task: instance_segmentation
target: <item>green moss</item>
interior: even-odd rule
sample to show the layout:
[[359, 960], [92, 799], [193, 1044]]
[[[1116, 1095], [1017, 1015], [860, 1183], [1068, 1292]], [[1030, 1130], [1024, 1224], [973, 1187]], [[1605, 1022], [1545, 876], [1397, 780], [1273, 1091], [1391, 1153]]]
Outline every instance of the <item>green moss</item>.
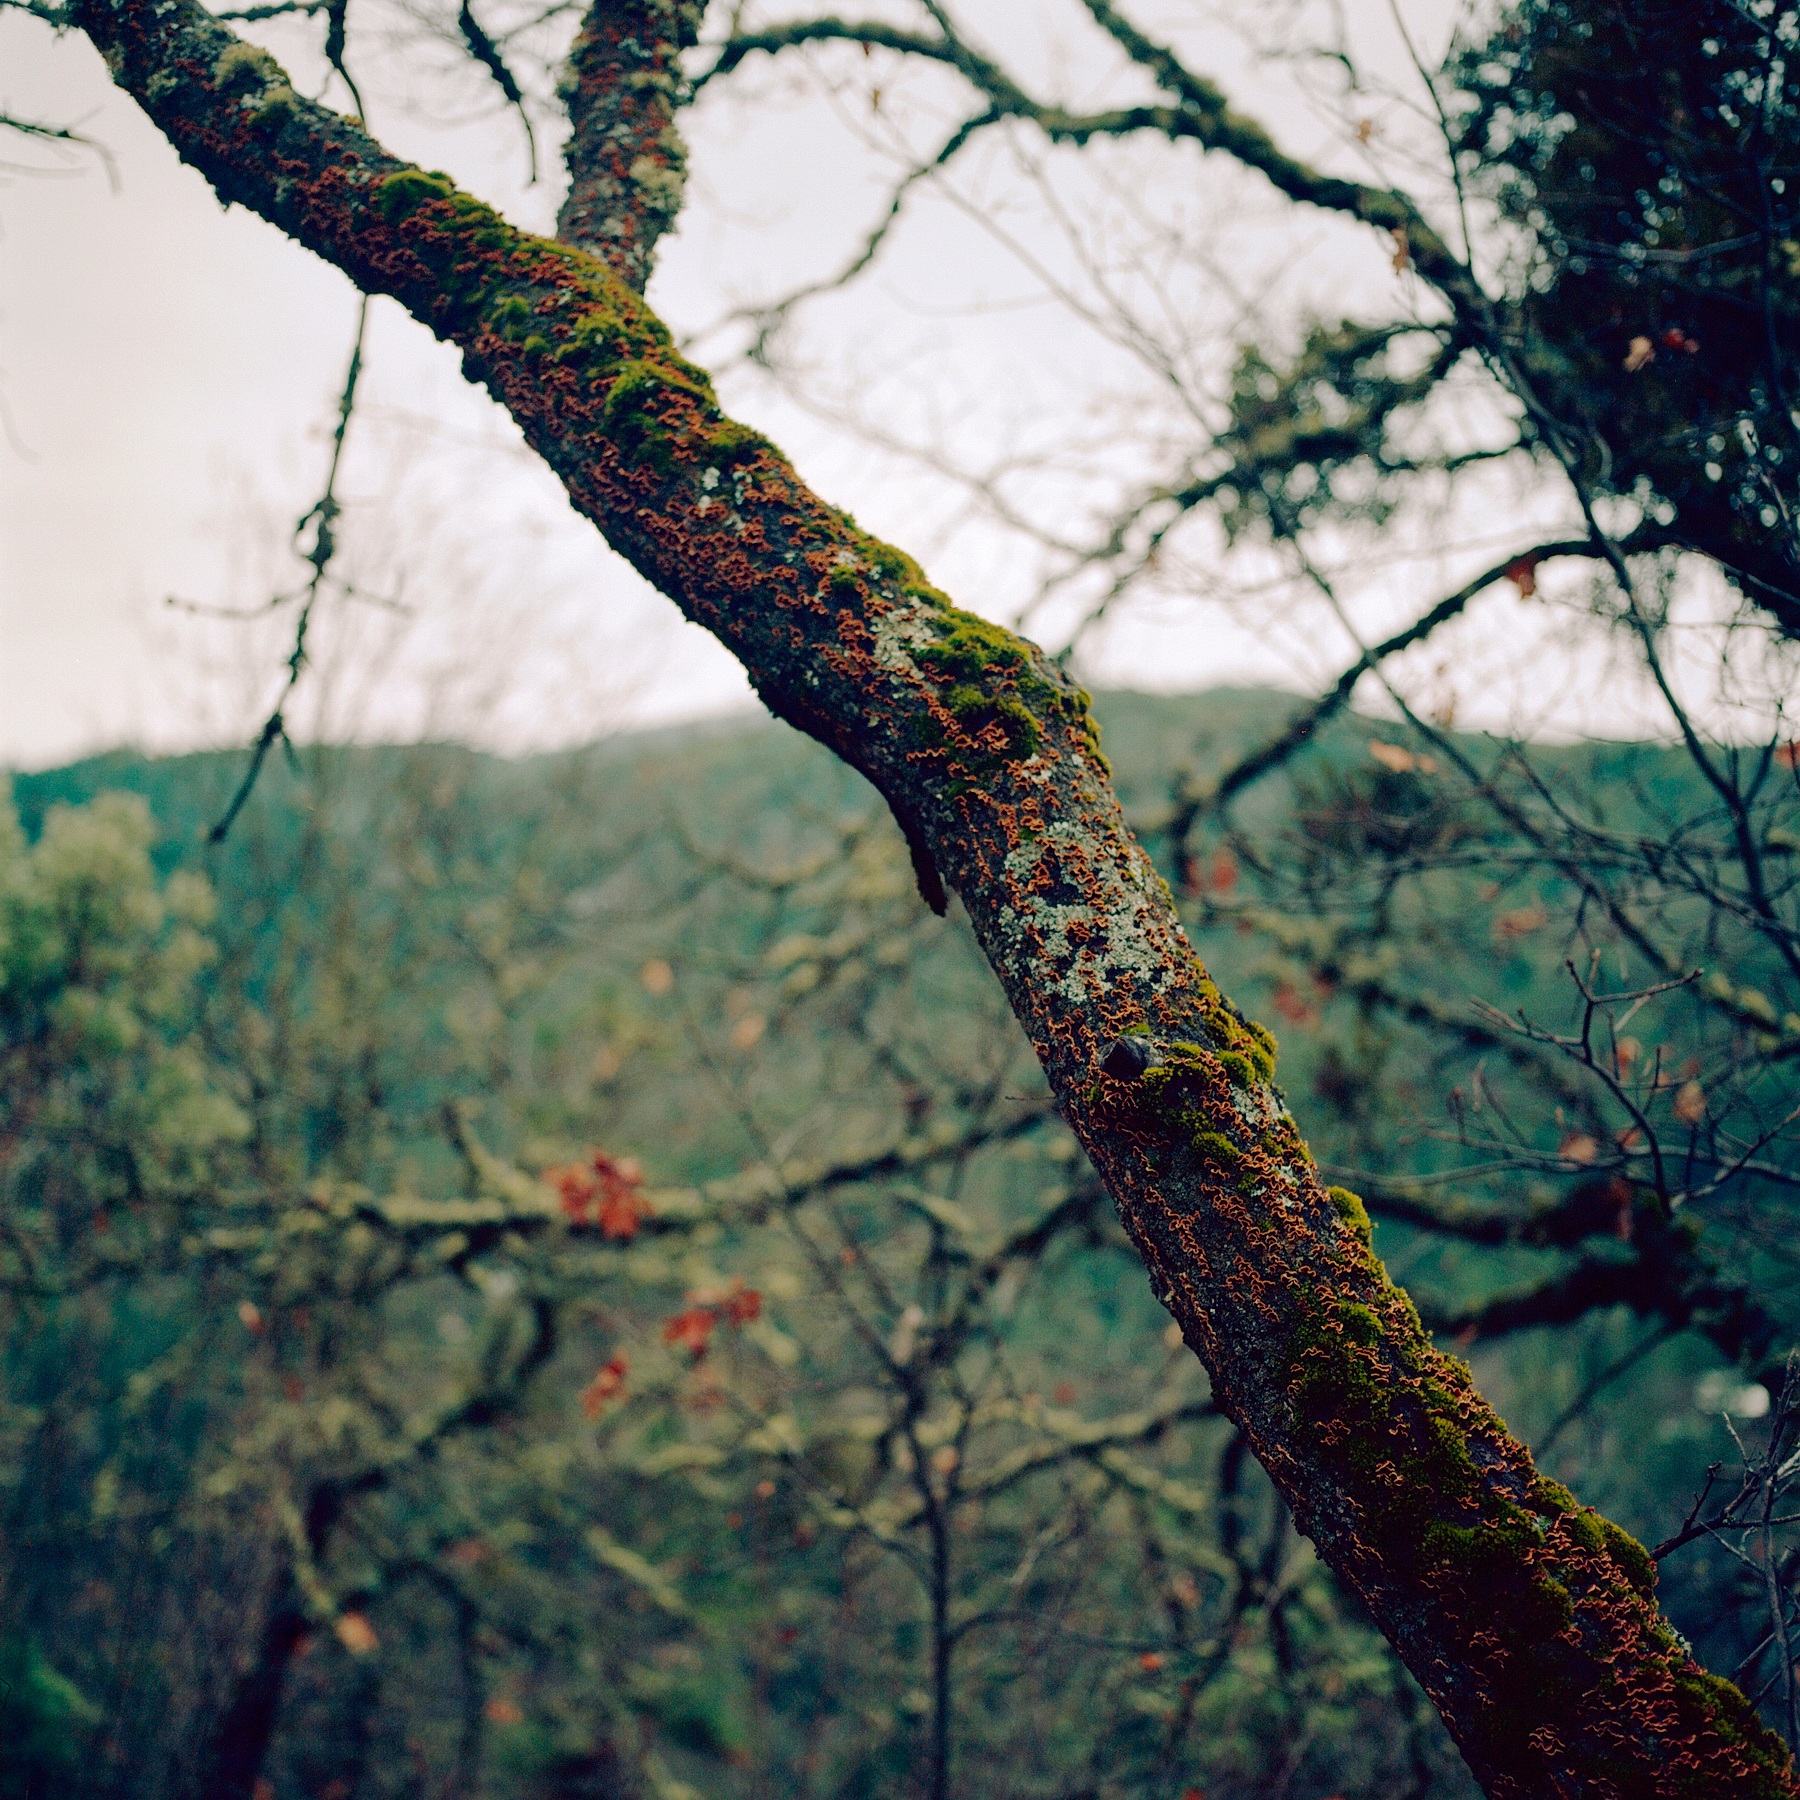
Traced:
[[[1027, 760], [1039, 750], [1046, 730], [1059, 726], [1077, 728], [1092, 754], [1098, 756], [1098, 738], [1085, 692], [1069, 689], [1044, 674], [1034, 648], [1003, 628], [957, 608], [924, 581], [915, 564], [889, 548], [867, 540], [871, 568], [898, 581], [904, 592], [927, 601], [937, 610], [937, 640], [914, 651], [918, 664], [941, 683], [940, 700], [955, 722], [954, 732], [924, 723], [915, 725], [915, 740], [954, 758], [967, 773], [953, 779], [952, 792], [962, 792], [980, 784], [997, 766]], [[968, 740], [980, 738], [998, 726], [1004, 747], [971, 751]]]
[[1527, 1584], [1527, 1604], [1522, 1614], [1515, 1614], [1511, 1622], [1520, 1635], [1540, 1639], [1554, 1637], [1568, 1628], [1574, 1617], [1574, 1606], [1569, 1590], [1561, 1583], [1548, 1576], [1538, 1576]]
[[256, 128], [266, 130], [279, 125], [292, 113], [297, 102], [297, 96], [291, 87], [282, 82], [266, 90], [262, 102], [251, 115], [251, 122]]
[[[1111, 772], [1110, 763], [1103, 751], [1101, 727], [1093, 713], [1091, 695], [1084, 689], [1080, 689], [1076, 696], [1082, 711], [1083, 732], [1089, 754], [1102, 770], [1110, 777]], [[1159, 874], [1158, 879], [1170, 908], [1174, 908], [1174, 897], [1166, 882]]]
[[1658, 1565], [1644, 1545], [1612, 1522], [1595, 1515], [1606, 1548], [1625, 1573], [1626, 1580], [1647, 1599], [1655, 1593], [1659, 1575]]
[[1257, 1069], [1248, 1057], [1232, 1050], [1221, 1050], [1216, 1053], [1216, 1058], [1229, 1077], [1237, 1086], [1248, 1089], [1257, 1085]]
[[1187, 1145], [1194, 1154], [1230, 1168], [1242, 1162], [1243, 1154], [1229, 1138], [1215, 1129], [1206, 1111], [1194, 1103], [1196, 1087], [1211, 1079], [1210, 1054], [1195, 1044], [1175, 1043], [1167, 1047], [1163, 1061], [1145, 1071], [1136, 1085], [1135, 1098], [1140, 1109], [1156, 1119], [1170, 1136]]
[[1207, 1131], [1194, 1131], [1189, 1140], [1196, 1153], [1228, 1166], [1241, 1160], [1240, 1153], [1230, 1140], [1218, 1133]]
[[1228, 1050], [1247, 1059], [1263, 1081], [1273, 1083], [1278, 1045], [1273, 1034], [1265, 1027], [1247, 1018], [1222, 995], [1215, 984], [1207, 980], [1202, 982], [1198, 996], [1198, 1007], [1220, 1050]]
[[614, 376], [601, 412], [601, 425], [619, 447], [633, 452], [665, 474], [676, 461], [667, 429], [657, 414], [657, 405], [675, 394], [688, 395], [709, 409], [716, 410], [716, 399], [707, 385], [661, 363], [633, 359], [621, 365]]
[[619, 328], [618, 318], [607, 309], [593, 308], [584, 312], [575, 322], [556, 354], [559, 361], [573, 360], [580, 361], [603, 356], [612, 337]]
[[[1364, 1513], [1370, 1535], [1386, 1554], [1421, 1568], [1461, 1567], [1488, 1584], [1504, 1569], [1518, 1566], [1540, 1532], [1529, 1514], [1482, 1487], [1457, 1418], [1457, 1391], [1467, 1382], [1463, 1371], [1442, 1364], [1404, 1314], [1397, 1328], [1366, 1305], [1339, 1299], [1297, 1330], [1293, 1343], [1289, 1388], [1299, 1417], [1310, 1425], [1346, 1428], [1340, 1460], [1347, 1484]], [[1446, 1516], [1473, 1510], [1477, 1518], [1459, 1525]], [[1397, 1361], [1402, 1379], [1396, 1380], [1389, 1363]]]
[[705, 448], [713, 458], [724, 464], [768, 447], [768, 440], [755, 430], [732, 421], [721, 419], [708, 430], [704, 438]]
[[456, 192], [454, 184], [448, 176], [441, 173], [407, 169], [389, 176], [375, 186], [375, 205], [385, 222], [395, 224], [415, 213], [430, 201], [448, 199]]
[[1340, 1219], [1366, 1244], [1371, 1240], [1372, 1224], [1364, 1204], [1360, 1197], [1346, 1188], [1333, 1186], [1326, 1190], [1327, 1196]]
[[1540, 1476], [1534, 1482], [1531, 1491], [1530, 1503], [1532, 1510], [1545, 1517], [1575, 1513], [1581, 1510], [1578, 1503], [1568, 1489], [1556, 1481]]
[[[1695, 1733], [1709, 1728], [1721, 1741], [1736, 1748], [1754, 1770], [1780, 1779], [1792, 1765], [1788, 1747], [1778, 1735], [1764, 1727], [1740, 1691], [1731, 1682], [1695, 1666], [1684, 1656], [1682, 1665], [1671, 1670], [1678, 1712], [1686, 1729]], [[1786, 1782], [1772, 1783], [1766, 1791], [1772, 1795], [1792, 1793]], [[1697, 1798], [1718, 1791], [1698, 1783], [1688, 1790]]]
[[1008, 631], [973, 614], [948, 607], [945, 627], [938, 642], [918, 652], [918, 660], [930, 669], [963, 680], [978, 680], [991, 675], [1018, 677], [1029, 669], [1030, 657], [1026, 644]]
[[1563, 1519], [1563, 1527], [1571, 1539], [1588, 1551], [1597, 1553], [1605, 1549], [1606, 1541], [1597, 1516], [1591, 1509], [1579, 1507]]
[[504, 297], [513, 273], [502, 253], [535, 243], [505, 223], [491, 207], [459, 191], [446, 174], [407, 169], [396, 172], [373, 186], [373, 205], [387, 223], [397, 226], [432, 208], [431, 216], [411, 239], [410, 248], [433, 270], [443, 297], [458, 306], [478, 306]]
[[1654, 1558], [1639, 1541], [1591, 1508], [1581, 1506], [1565, 1486], [1541, 1477], [1534, 1484], [1530, 1502], [1532, 1510], [1542, 1516], [1560, 1518], [1567, 1535], [1589, 1552], [1606, 1552], [1620, 1568], [1630, 1585], [1647, 1598], [1654, 1594], [1659, 1574]]
[[[1540, 1540], [1528, 1516], [1521, 1513], [1471, 1526], [1461, 1526], [1435, 1519], [1421, 1532], [1422, 1560], [1430, 1565], [1457, 1569], [1477, 1578], [1490, 1580], [1521, 1563]], [[1567, 1590], [1555, 1583], [1564, 1615], [1551, 1629], [1561, 1629], [1573, 1614]]]
[[924, 586], [923, 572], [912, 558], [895, 547], [873, 539], [867, 539], [865, 555], [873, 571], [884, 579], [915, 583], [919, 586]]

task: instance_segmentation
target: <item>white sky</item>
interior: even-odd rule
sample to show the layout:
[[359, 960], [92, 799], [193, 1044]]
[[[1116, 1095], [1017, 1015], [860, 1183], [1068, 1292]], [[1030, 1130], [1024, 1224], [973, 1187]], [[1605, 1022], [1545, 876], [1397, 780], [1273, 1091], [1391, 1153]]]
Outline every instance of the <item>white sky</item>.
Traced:
[[[727, 403], [776, 435], [818, 489], [914, 552], [964, 605], [1007, 616], [1032, 593], [1042, 556], [1028, 541], [974, 516], [928, 452], [995, 468], [1008, 499], [1070, 530], [1180, 439], [1235, 343], [1280, 317], [1415, 303], [1372, 235], [1290, 212], [1233, 169], [1158, 145], [1048, 154], [1025, 133], [979, 154], [913, 211], [890, 256], [853, 296], [817, 305], [799, 336], [808, 405], [728, 360], [733, 330], [704, 331], [740, 304], [841, 266], [881, 208], [893, 134], [929, 144], [960, 93], [952, 76], [903, 72], [875, 110], [864, 70], [835, 87], [822, 76], [754, 63], [687, 122], [694, 171], [683, 229], [666, 248], [651, 297], [721, 375]], [[117, 187], [91, 155], [54, 174], [0, 173], [0, 385], [12, 442], [0, 442], [0, 766], [38, 767], [121, 742], [166, 750], [243, 742], [279, 690], [292, 608], [246, 623], [201, 619], [166, 600], [253, 611], [298, 583], [287, 534], [317, 494], [357, 304], [346, 280], [239, 208], [226, 213], [106, 75], [87, 42], [0, 12], [0, 111], [79, 128], [108, 149]], [[374, 305], [365, 383], [349, 449], [344, 563], [368, 600], [329, 603], [314, 628], [315, 663], [289, 716], [298, 736], [452, 736], [519, 751], [751, 703], [735, 664], [608, 552], [448, 352], [385, 300]], [[1088, 646], [1089, 678], [1169, 690], [1257, 680], [1299, 689], [1331, 677], [1350, 652], [1343, 630], [1249, 558], [1210, 562], [1188, 555], [1155, 598], [1119, 615]], [[523, 224], [551, 230], [559, 182], [526, 188], [519, 130], [462, 71], [423, 83], [373, 36], [360, 48], [353, 33], [375, 132], [397, 152], [448, 170]], [[1414, 691], [1495, 721], [1516, 722], [1522, 645], [1545, 645], [1525, 691], [1539, 727], [1588, 724], [1607, 664], [1545, 612], [1502, 589], [1409, 673]], [[1395, 529], [1352, 584], [1364, 633], [1385, 631], [1556, 510], [1553, 496], [1500, 484]], [[1199, 7], [1146, 1], [1137, 16], [1187, 30], [1204, 66], [1279, 128], [1291, 151], [1343, 162], [1356, 148], [1229, 30], [1196, 31]], [[1077, 24], [1050, 30], [1051, 0], [970, 0], [961, 11], [1042, 85], [1090, 102], [1121, 91], [1115, 64]], [[1352, 12], [1374, 64], [1407, 75], [1383, 3]], [[1398, 107], [1359, 101], [1396, 159], [1414, 135]], [[1442, 45], [1446, 14], [1437, 0], [1412, 8], [1420, 41]], [[1055, 643], [1076, 615], [1050, 607], [1032, 629]], [[305, 51], [268, 39], [302, 71]]]

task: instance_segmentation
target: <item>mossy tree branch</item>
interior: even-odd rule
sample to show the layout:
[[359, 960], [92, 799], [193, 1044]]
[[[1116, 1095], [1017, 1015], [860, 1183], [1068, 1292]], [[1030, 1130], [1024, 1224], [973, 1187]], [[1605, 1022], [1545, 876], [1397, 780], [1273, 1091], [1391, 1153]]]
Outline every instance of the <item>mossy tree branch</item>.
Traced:
[[558, 236], [604, 261], [639, 293], [647, 282], [656, 243], [677, 217], [685, 179], [685, 150], [673, 119], [681, 82], [679, 53], [694, 43], [702, 7], [689, 1], [593, 0], [571, 51], [564, 90], [573, 130], [566, 151], [571, 183], [558, 216]]
[[[911, 563], [810, 492], [773, 444], [723, 416], [706, 375], [677, 356], [666, 328], [617, 273], [577, 250], [520, 233], [445, 177], [406, 166], [350, 122], [298, 97], [277, 64], [185, 0], [83, 0], [77, 15], [119, 81], [225, 200], [247, 205], [370, 291], [391, 295], [462, 354], [615, 548], [738, 655], [770, 709], [834, 750], [908, 813], [970, 919], [1066, 1115], [1108, 1187], [1163, 1299], [1296, 1517], [1418, 1675], [1491, 1795], [1799, 1794], [1788, 1755], [1732, 1687], [1702, 1672], [1656, 1610], [1648, 1553], [1537, 1473], [1460, 1365], [1437, 1352], [1369, 1249], [1361, 1203], [1323, 1187], [1274, 1082], [1274, 1040], [1221, 997], [1192, 952], [1166, 888], [1126, 828], [1081, 692], [1036, 648], [952, 606]], [[1108, 1055], [1128, 1033], [1138, 1055]]]

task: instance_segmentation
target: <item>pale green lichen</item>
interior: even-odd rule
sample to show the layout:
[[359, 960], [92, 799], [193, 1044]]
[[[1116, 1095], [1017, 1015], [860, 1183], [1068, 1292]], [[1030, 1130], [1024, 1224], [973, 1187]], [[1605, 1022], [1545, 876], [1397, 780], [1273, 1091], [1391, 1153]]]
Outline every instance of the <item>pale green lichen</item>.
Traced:
[[289, 85], [288, 77], [276, 59], [266, 51], [245, 42], [235, 41], [222, 51], [212, 67], [213, 80], [221, 91], [228, 93], [237, 88], [255, 85], [266, 87], [272, 84]]

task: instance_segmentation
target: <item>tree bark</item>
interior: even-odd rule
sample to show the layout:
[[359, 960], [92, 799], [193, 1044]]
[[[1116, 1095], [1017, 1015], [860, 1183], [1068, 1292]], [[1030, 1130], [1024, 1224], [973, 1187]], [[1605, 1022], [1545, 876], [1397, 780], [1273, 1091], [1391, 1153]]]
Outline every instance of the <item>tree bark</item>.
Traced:
[[1035, 647], [951, 605], [910, 562], [810, 492], [772, 443], [723, 416], [706, 374], [678, 358], [667, 330], [619, 273], [575, 248], [522, 234], [448, 180], [398, 162], [354, 124], [298, 97], [277, 65], [185, 0], [76, 0], [75, 13], [117, 78], [224, 200], [245, 204], [372, 292], [391, 295], [464, 354], [466, 372], [493, 392], [615, 549], [739, 656], [768, 707], [862, 771], [912, 825], [969, 917], [1070, 1123], [1115, 1199], [1160, 1297], [1210, 1371], [1214, 1390], [1325, 1559], [1359, 1595], [1438, 1707], [1478, 1778], [1497, 1798], [1797, 1795], [1789, 1754], [1730, 1685], [1702, 1671], [1654, 1606], [1655, 1565], [1635, 1541], [1543, 1479], [1457, 1363], [1436, 1350], [1370, 1250], [1361, 1203], [1321, 1184], [1274, 1081], [1274, 1040], [1217, 992], [1183, 934], [1169, 891], [1125, 826], [1082, 692]]

